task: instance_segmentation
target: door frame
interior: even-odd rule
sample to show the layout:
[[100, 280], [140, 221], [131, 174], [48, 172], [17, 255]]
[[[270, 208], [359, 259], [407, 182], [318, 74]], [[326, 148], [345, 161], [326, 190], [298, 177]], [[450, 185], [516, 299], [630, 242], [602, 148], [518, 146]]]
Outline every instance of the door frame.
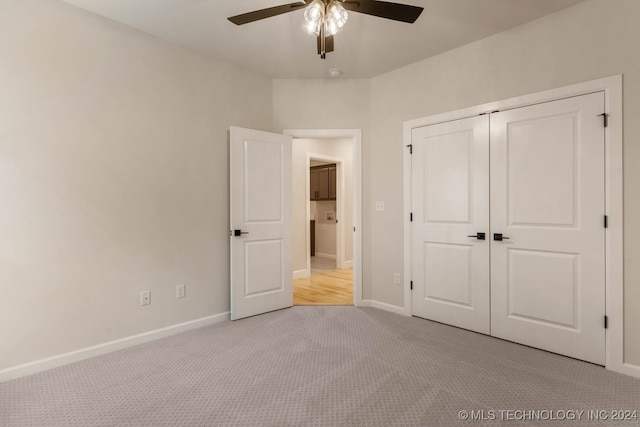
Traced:
[[624, 362], [624, 329], [623, 234], [623, 135], [622, 74], [489, 103], [403, 122], [403, 152], [404, 232], [404, 315], [412, 316], [412, 305], [410, 283], [412, 275], [411, 246], [412, 241], [410, 216], [411, 210], [411, 155], [406, 146], [411, 144], [412, 129], [416, 128], [475, 116], [501, 110], [512, 109], [602, 91], [605, 96], [605, 110], [608, 120], [608, 125], [605, 129], [605, 208], [609, 221], [606, 231], [605, 254], [605, 296], [606, 300], [605, 309], [609, 320], [608, 327], [605, 331], [605, 368], [632, 376], [640, 377], [640, 367]]
[[[351, 139], [352, 143], [352, 167], [353, 203], [352, 207], [354, 232], [353, 230], [353, 302], [354, 306], [362, 306], [362, 192], [362, 162], [361, 145], [362, 131], [359, 129], [284, 129], [283, 134], [288, 135], [295, 139]], [[307, 202], [307, 218], [309, 214], [309, 205]], [[328, 157], [322, 155], [321, 154], [313, 157]], [[307, 193], [309, 184], [307, 175]], [[345, 237], [348, 231], [344, 230]]]
[[[344, 268], [345, 260], [345, 222], [343, 221], [345, 208], [344, 187], [345, 183], [344, 166], [344, 159], [340, 158], [311, 152], [307, 152], [306, 159], [306, 171], [310, 169], [311, 159], [336, 164], [336, 219], [339, 221], [336, 224], [336, 268], [340, 269]], [[305, 219], [306, 217], [305, 225], [306, 229], [305, 233], [307, 246], [306, 249], [306, 273], [308, 278], [311, 272], [310, 247], [310, 177], [307, 172], [306, 181], [305, 198], [306, 204]]]

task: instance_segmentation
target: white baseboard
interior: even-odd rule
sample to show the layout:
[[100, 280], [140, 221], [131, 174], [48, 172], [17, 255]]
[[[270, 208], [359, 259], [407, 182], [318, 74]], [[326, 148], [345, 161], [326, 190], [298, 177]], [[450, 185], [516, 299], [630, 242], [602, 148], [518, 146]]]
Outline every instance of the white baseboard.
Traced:
[[624, 374], [638, 378], [640, 378], [640, 365], [638, 365], [627, 363], [623, 363], [621, 369], [619, 370], [615, 370], [617, 371]]
[[350, 261], [344, 261], [343, 264], [343, 269], [353, 268], [353, 260], [348, 260]]
[[40, 372], [82, 360], [119, 350], [162, 338], [182, 332], [220, 322], [229, 319], [229, 312], [219, 314], [198, 319], [162, 328], [85, 348], [19, 365], [2, 370], [0, 370], [0, 382], [3, 382]]
[[305, 278], [310, 276], [310, 274], [309, 270], [305, 269], [301, 269], [303, 270], [299, 270], [293, 271], [293, 279]]
[[411, 313], [407, 311], [404, 307], [388, 304], [373, 300], [362, 300], [362, 306], [367, 307], [371, 307], [376, 308], [394, 313], [405, 316], [411, 316]]
[[336, 255], [334, 254], [327, 254], [316, 252], [314, 256], [318, 258], [336, 259]]

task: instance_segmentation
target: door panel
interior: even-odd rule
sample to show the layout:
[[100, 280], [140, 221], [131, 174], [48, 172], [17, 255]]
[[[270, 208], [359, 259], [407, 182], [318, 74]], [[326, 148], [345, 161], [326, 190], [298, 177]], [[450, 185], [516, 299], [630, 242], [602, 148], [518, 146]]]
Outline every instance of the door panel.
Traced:
[[488, 334], [490, 325], [489, 300], [489, 242], [470, 237], [479, 232], [488, 234], [489, 224], [488, 117], [476, 117], [462, 120], [414, 129], [412, 136], [413, 154], [412, 158], [413, 250], [413, 315]]
[[[233, 127], [230, 130], [230, 211], [231, 295], [231, 319], [237, 319], [292, 306], [291, 245], [291, 137]], [[239, 231], [241, 235], [235, 235], [235, 230]]]
[[579, 254], [511, 249], [508, 252], [510, 267], [508, 281], [508, 310], [513, 318], [527, 319], [553, 325], [561, 325], [572, 328], [576, 327], [576, 316], [575, 303], [577, 299], [577, 270], [579, 262]]
[[283, 150], [280, 144], [254, 139], [246, 139], [244, 143], [243, 153], [244, 157], [244, 191], [245, 195], [244, 218], [244, 223], [248, 224], [269, 222], [276, 223], [282, 223], [284, 219], [283, 204], [283, 182], [282, 176], [283, 160]]
[[471, 276], [471, 252], [472, 246], [468, 245], [435, 243], [425, 242], [424, 246], [424, 299], [462, 306], [471, 308], [471, 288], [473, 282]]
[[283, 243], [281, 239], [273, 240], [251, 241], [245, 241], [245, 258], [244, 269], [246, 273], [245, 288], [245, 297], [252, 297], [273, 292], [280, 292], [284, 291], [284, 286], [282, 266], [282, 261], [284, 257], [283, 249]]
[[471, 129], [466, 131], [443, 135], [435, 135], [424, 139], [424, 164], [426, 169], [424, 176], [425, 195], [423, 199], [427, 222], [458, 223], [468, 223], [470, 219], [470, 198], [473, 193], [469, 187], [470, 181], [470, 158], [473, 147], [473, 133]]
[[600, 364], [605, 363], [604, 296], [605, 230], [603, 226], [604, 204], [604, 129], [600, 115], [604, 110], [604, 93], [592, 94], [491, 114], [491, 232], [502, 234], [509, 239], [491, 242], [491, 335]]
[[[577, 148], [576, 131], [577, 112], [548, 117], [528, 119], [508, 124], [509, 140], [507, 150], [509, 189], [509, 225], [520, 225], [575, 226], [576, 200], [575, 196], [576, 182], [576, 152]], [[492, 124], [499, 123], [500, 118], [496, 117]], [[544, 171], [553, 171], [553, 173], [540, 173]]]

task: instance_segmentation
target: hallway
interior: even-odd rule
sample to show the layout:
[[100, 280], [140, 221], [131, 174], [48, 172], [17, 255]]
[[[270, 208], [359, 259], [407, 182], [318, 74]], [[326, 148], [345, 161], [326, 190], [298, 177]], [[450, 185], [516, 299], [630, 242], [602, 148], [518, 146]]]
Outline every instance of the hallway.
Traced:
[[311, 257], [311, 276], [293, 280], [294, 292], [294, 305], [353, 305], [353, 269], [335, 269], [335, 259]]

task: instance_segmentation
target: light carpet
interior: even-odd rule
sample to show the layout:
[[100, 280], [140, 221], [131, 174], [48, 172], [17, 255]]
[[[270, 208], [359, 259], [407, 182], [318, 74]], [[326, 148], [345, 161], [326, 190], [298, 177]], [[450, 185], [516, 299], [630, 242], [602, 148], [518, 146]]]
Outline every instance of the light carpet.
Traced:
[[[608, 371], [601, 367], [422, 319], [405, 317], [372, 308], [338, 307], [296, 307], [242, 320], [224, 322], [0, 384], [0, 426], [335, 426], [574, 425], [640, 425], [640, 421], [589, 421], [585, 412], [579, 420], [544, 421], [545, 417], [562, 417], [563, 411], [583, 411], [640, 410], [640, 380]], [[485, 420], [460, 420], [460, 410]]]

